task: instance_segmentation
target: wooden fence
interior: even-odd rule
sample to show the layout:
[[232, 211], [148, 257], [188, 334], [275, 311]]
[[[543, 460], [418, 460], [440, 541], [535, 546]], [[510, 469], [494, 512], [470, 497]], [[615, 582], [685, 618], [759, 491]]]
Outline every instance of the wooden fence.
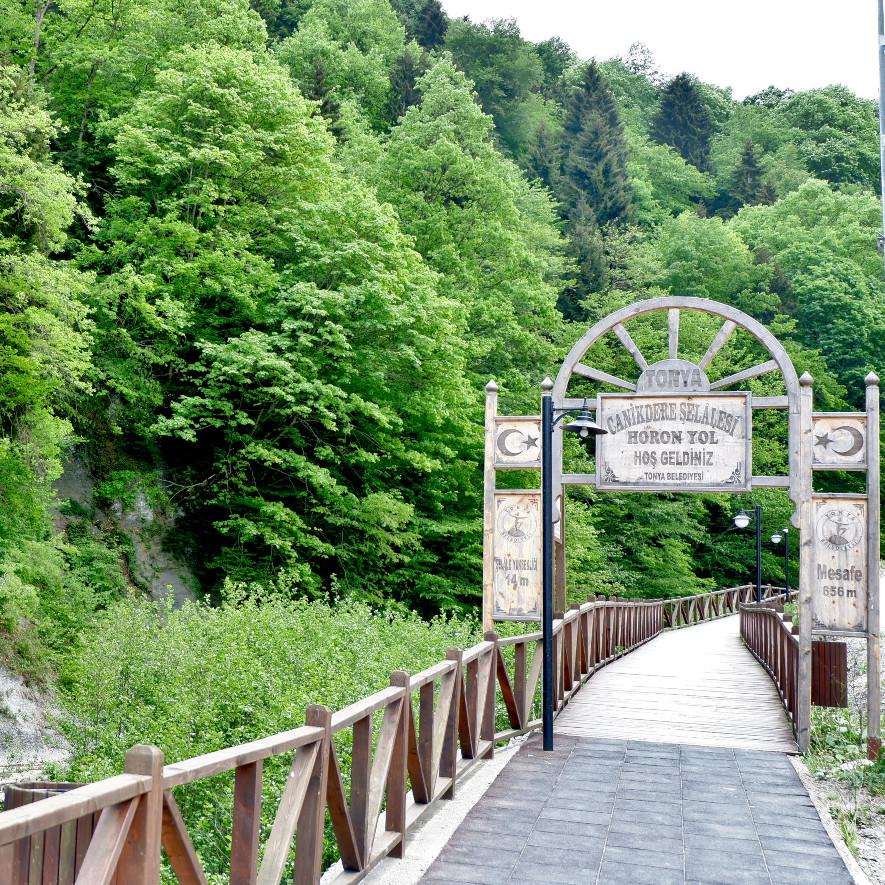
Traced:
[[[740, 633], [747, 647], [769, 674], [776, 685], [795, 731], [798, 684], [798, 629], [779, 609], [778, 602], [783, 599], [773, 596], [766, 605], [740, 604]], [[833, 641], [814, 639], [812, 643], [812, 705], [826, 707], [847, 707], [847, 644], [840, 640]]]
[[[205, 885], [207, 880], [174, 796], [174, 788], [225, 772], [235, 771], [230, 869], [230, 885], [276, 885], [281, 881], [297, 836], [294, 871], [296, 883], [316, 883], [320, 877], [324, 823], [327, 808], [344, 869], [339, 882], [356, 882], [385, 855], [402, 856], [407, 832], [439, 800], [454, 797], [457, 779], [480, 760], [493, 757], [496, 742], [538, 727], [536, 712], [543, 654], [542, 633], [503, 638], [488, 632], [482, 641], [468, 650], [450, 649], [446, 659], [415, 675], [394, 671], [389, 687], [334, 713], [321, 706], [309, 706], [304, 727], [166, 766], [159, 748], [140, 745], [127, 752], [124, 774], [0, 813], [0, 881], [14, 885], [157, 885], [163, 848], [180, 885]], [[590, 601], [558, 616], [554, 624], [555, 691], [557, 713], [593, 672], [659, 634], [663, 619], [663, 601]], [[262, 767], [266, 758], [292, 753], [290, 772], [262, 852], [259, 840], [262, 799]], [[352, 735], [349, 790], [339, 764], [335, 736], [347, 730]], [[499, 709], [503, 728], [495, 730]]]
[[791, 622], [784, 619], [778, 611], [770, 607], [742, 604], [740, 608], [740, 632], [743, 640], [749, 650], [770, 675], [779, 692], [794, 729], [797, 721], [798, 669], [799, 654], [798, 637], [793, 634]]
[[[309, 706], [303, 727], [166, 766], [159, 748], [140, 745], [127, 752], [124, 774], [0, 814], [0, 872], [11, 869], [10, 885], [157, 885], [163, 848], [180, 885], [205, 885], [207, 880], [174, 796], [177, 787], [226, 772], [235, 772], [230, 865], [230, 885], [277, 885], [284, 874], [297, 836], [293, 878], [303, 885], [319, 881], [327, 809], [343, 866], [338, 882], [358, 882], [383, 856], [403, 856], [406, 834], [438, 800], [453, 798], [458, 778], [479, 761], [493, 757], [496, 743], [539, 727], [539, 690], [543, 653], [541, 632], [501, 638], [492, 632], [471, 649], [450, 649], [446, 659], [415, 675], [394, 671], [389, 687], [334, 713], [319, 705]], [[596, 670], [647, 642], [664, 629], [712, 619], [735, 611], [753, 593], [751, 584], [678, 600], [591, 600], [555, 617], [553, 635], [557, 713]], [[291, 767], [269, 834], [261, 851], [262, 769], [266, 759], [291, 753]], [[747, 623], [754, 642], [764, 648], [774, 624], [760, 608]], [[349, 790], [338, 759], [336, 735], [350, 734], [351, 759]], [[780, 677], [793, 705], [790, 676]]]
[[[755, 584], [747, 584], [734, 587], [726, 588], [701, 594], [664, 600], [664, 629], [678, 628], [738, 613], [740, 605], [755, 602]], [[782, 600], [786, 589], [768, 584], [761, 587], [763, 601], [775, 599]]]

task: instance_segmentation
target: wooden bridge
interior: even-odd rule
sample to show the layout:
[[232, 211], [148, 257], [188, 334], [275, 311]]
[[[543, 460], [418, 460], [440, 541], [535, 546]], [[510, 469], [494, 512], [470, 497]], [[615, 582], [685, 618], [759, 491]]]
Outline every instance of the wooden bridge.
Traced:
[[[542, 753], [531, 737], [468, 816], [424, 879], [429, 883], [708, 882], [712, 883], [852, 882], [784, 752], [794, 752], [798, 645], [790, 625], [777, 610], [778, 590], [767, 587], [763, 606], [750, 605], [751, 586], [669, 601], [591, 600], [563, 614], [554, 623], [558, 736], [554, 753]], [[179, 885], [200, 885], [208, 881], [175, 798], [175, 789], [224, 772], [235, 772], [229, 879], [231, 885], [277, 885], [284, 876], [304, 885], [320, 879], [327, 812], [343, 867], [333, 880], [356, 883], [383, 859], [402, 857], [426, 813], [455, 794], [460, 776], [492, 756], [502, 740], [536, 730], [542, 634], [501, 638], [488, 632], [483, 641], [415, 675], [395, 671], [389, 687], [338, 712], [312, 705], [303, 727], [166, 766], [159, 748], [140, 746], [130, 749], [121, 775], [0, 813], [0, 885], [158, 885], [163, 851]], [[261, 834], [262, 770], [265, 759], [291, 753], [291, 770], [269, 834]], [[838, 659], [823, 647], [818, 653], [819, 693], [834, 692], [824, 665]], [[350, 778], [342, 773], [339, 752], [349, 750]]]

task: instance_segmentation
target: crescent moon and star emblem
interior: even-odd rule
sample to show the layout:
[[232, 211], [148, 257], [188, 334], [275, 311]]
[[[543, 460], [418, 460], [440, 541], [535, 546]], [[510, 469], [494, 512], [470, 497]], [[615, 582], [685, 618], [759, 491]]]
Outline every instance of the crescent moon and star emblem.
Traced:
[[[506, 457], [518, 457], [529, 452], [533, 449], [539, 449], [539, 438], [516, 428], [507, 428], [498, 435], [497, 442], [497, 447], [499, 452]], [[512, 436], [518, 438], [510, 442]]]
[[842, 424], [834, 427], [825, 428], [822, 433], [814, 432], [814, 447], [819, 460], [830, 460], [835, 455], [837, 460], [841, 458], [849, 459], [853, 458], [865, 448], [865, 437], [863, 432], [855, 426], [847, 424]]

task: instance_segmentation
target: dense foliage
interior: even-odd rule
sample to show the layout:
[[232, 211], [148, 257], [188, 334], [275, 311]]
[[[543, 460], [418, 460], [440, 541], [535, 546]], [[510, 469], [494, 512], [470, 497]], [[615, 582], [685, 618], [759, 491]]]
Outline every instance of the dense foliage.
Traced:
[[[865, 372], [883, 366], [877, 119], [874, 106], [838, 86], [797, 94], [773, 87], [744, 101], [684, 73], [665, 81], [641, 45], [619, 59], [587, 63], [559, 39], [528, 43], [513, 21], [448, 20], [437, 0], [135, 0], [129, 3], [12, 0], [0, 28], [0, 287], [0, 480], [6, 499], [0, 515], [0, 614], [5, 635], [65, 645], [134, 583], [141, 546], [118, 516], [136, 498], [165, 515], [167, 553], [189, 563], [201, 591], [216, 599], [226, 579], [255, 583], [302, 598], [351, 598], [423, 613], [474, 609], [479, 598], [482, 387], [491, 376], [500, 384], [504, 412], [535, 410], [538, 388], [589, 322], [628, 302], [664, 292], [704, 295], [736, 305], [769, 325], [815, 378], [821, 408], [859, 408]], [[599, 495], [585, 490], [570, 500], [570, 592], [670, 595], [746, 579], [753, 544], [729, 530], [731, 502], [723, 498]], [[783, 417], [765, 416], [756, 431], [756, 473], [786, 470]], [[86, 466], [92, 485], [87, 499], [57, 507], [51, 488], [66, 462]], [[714, 376], [759, 357], [752, 342], [737, 335], [713, 367]], [[766, 532], [783, 527], [790, 508], [782, 492], [764, 495]], [[698, 319], [683, 329], [683, 347], [702, 353], [716, 328]], [[663, 329], [638, 323], [635, 336], [649, 358], [663, 355]], [[604, 345], [598, 356], [620, 374], [636, 372], [624, 353]], [[765, 578], [782, 580], [781, 552], [769, 550]], [[576, 448], [567, 455], [575, 467], [591, 469], [592, 457]], [[777, 393], [777, 382], [765, 377], [750, 384], [759, 393]]]

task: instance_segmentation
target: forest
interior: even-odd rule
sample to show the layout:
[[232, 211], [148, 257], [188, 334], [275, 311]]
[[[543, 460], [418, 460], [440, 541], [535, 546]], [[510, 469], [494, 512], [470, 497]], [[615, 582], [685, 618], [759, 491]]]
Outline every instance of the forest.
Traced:
[[[632, 301], [667, 293], [710, 297], [738, 307], [766, 324], [787, 347], [799, 371], [811, 371], [819, 410], [862, 409], [865, 373], [885, 367], [877, 108], [839, 85], [803, 92], [773, 86], [743, 100], [686, 72], [666, 78], [642, 44], [615, 59], [583, 60], [560, 38], [529, 43], [512, 20], [449, 19], [436, 0], [4, 0], [0, 36], [0, 659], [36, 681], [57, 679], [87, 720], [70, 725], [75, 776], [106, 774], [135, 740], [165, 741], [172, 756], [241, 738], [256, 719], [240, 705], [216, 711], [211, 735], [188, 720], [174, 741], [163, 728], [205, 713], [183, 673], [230, 684], [225, 642], [267, 644], [269, 670], [283, 653], [284, 635], [302, 642], [336, 617], [381, 649], [390, 623], [405, 624], [428, 655], [471, 628], [481, 599], [483, 388], [492, 377], [501, 389], [501, 414], [537, 413], [540, 387], [591, 322]], [[791, 508], [784, 492], [769, 490], [747, 497], [603, 494], [587, 489], [569, 499], [569, 595], [677, 596], [751, 580], [753, 539], [731, 526], [735, 510], [762, 503], [765, 537], [786, 526]], [[181, 567], [190, 603], [176, 612], [144, 575], [145, 550]], [[754, 428], [756, 473], [786, 472], [785, 426], [774, 419]], [[301, 714], [306, 688], [295, 700], [269, 693], [266, 726]], [[752, 345], [736, 336], [717, 365], [718, 378], [751, 362]], [[156, 687], [193, 648], [203, 648], [199, 674], [179, 668], [171, 697], [155, 698]], [[766, 542], [763, 580], [783, 582], [783, 553]], [[686, 344], [707, 347], [709, 328], [686, 329]], [[777, 381], [760, 377], [749, 384], [756, 394], [778, 393]], [[115, 703], [121, 688], [145, 707], [140, 714]], [[567, 457], [589, 471], [593, 455], [575, 446]], [[169, 628], [145, 644], [159, 613]], [[651, 326], [636, 333], [653, 353]], [[385, 653], [385, 668], [412, 660]], [[851, 489], [851, 476], [823, 479]], [[516, 487], [539, 478], [513, 475]]]

